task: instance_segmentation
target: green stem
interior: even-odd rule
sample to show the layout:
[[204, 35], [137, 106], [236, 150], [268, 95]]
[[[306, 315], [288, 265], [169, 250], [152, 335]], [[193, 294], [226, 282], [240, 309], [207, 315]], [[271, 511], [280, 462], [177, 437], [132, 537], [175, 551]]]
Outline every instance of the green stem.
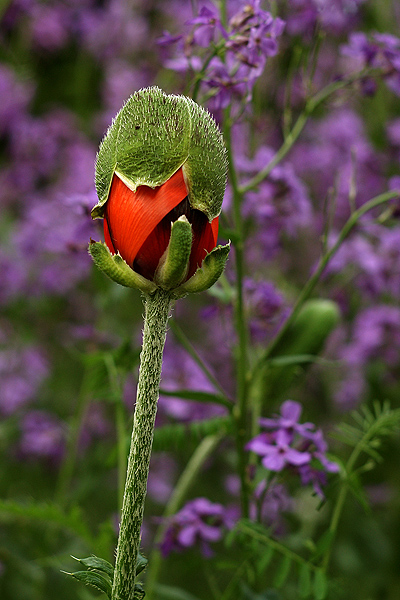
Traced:
[[115, 417], [116, 423], [117, 445], [118, 499], [118, 510], [122, 509], [127, 464], [126, 445], [126, 413], [122, 398], [122, 390], [119, 382], [117, 369], [112, 354], [106, 354], [104, 358], [108, 374], [112, 397], [115, 404]]
[[81, 432], [82, 427], [90, 397], [88, 391], [89, 369], [87, 366], [84, 373], [75, 414], [71, 422], [67, 444], [66, 455], [60, 470], [56, 494], [56, 501], [60, 506], [65, 507], [68, 503], [68, 494], [73, 476], [77, 458], [79, 437]]
[[256, 365], [253, 370], [253, 378], [260, 366], [273, 352], [283, 336], [291, 325], [304, 303], [311, 295], [327, 265], [338, 250], [345, 239], [364, 214], [398, 196], [398, 192], [394, 191], [388, 191], [370, 200], [353, 212], [341, 230], [337, 240], [327, 252], [322, 256], [314, 273], [303, 288], [298, 297], [291, 313], [279, 332]]
[[352, 74], [342, 80], [333, 82], [329, 84], [313, 96], [309, 98], [302, 113], [299, 116], [293, 127], [285, 139], [282, 145], [267, 165], [250, 180], [238, 189], [243, 194], [255, 188], [266, 178], [267, 178], [275, 166], [285, 157], [299, 137], [310, 116], [319, 105], [335, 92], [344, 88], [353, 83], [374, 72], [370, 68], [366, 70]]
[[199, 367], [212, 385], [215, 387], [228, 402], [232, 402], [218, 381], [209, 369], [200, 356], [184, 332], [175, 319], [171, 319], [170, 323], [170, 327], [178, 341]]
[[229, 112], [225, 116], [224, 134], [228, 155], [229, 173], [233, 194], [233, 212], [235, 231], [236, 235], [234, 240], [236, 271], [235, 325], [238, 336], [238, 340], [236, 360], [237, 382], [237, 403], [234, 409], [234, 414], [236, 425], [236, 444], [238, 460], [238, 470], [241, 482], [240, 496], [242, 516], [247, 517], [249, 508], [248, 503], [247, 453], [244, 449], [247, 441], [247, 386], [248, 364], [248, 335], [245, 315], [243, 293], [244, 265], [244, 240], [243, 221], [241, 213], [243, 194], [239, 189], [233, 157], [229, 117]]
[[163, 539], [168, 525], [167, 518], [174, 514], [179, 510], [188, 491], [193, 482], [197, 477], [205, 461], [212, 453], [220, 441], [223, 435], [210, 435], [203, 439], [191, 457], [179, 479], [164, 511], [162, 524], [157, 529], [154, 540], [154, 548], [149, 559], [149, 564], [146, 575], [146, 600], [152, 600], [155, 591], [155, 587], [161, 565], [161, 555], [159, 546]]
[[152, 445], [161, 373], [163, 352], [166, 335], [167, 322], [171, 306], [171, 297], [169, 293], [159, 289], [153, 295], [145, 297], [145, 316], [140, 368], [131, 444], [129, 456], [118, 543], [112, 593], [112, 600], [133, 600], [134, 590], [137, 557], [140, 545], [140, 537]]

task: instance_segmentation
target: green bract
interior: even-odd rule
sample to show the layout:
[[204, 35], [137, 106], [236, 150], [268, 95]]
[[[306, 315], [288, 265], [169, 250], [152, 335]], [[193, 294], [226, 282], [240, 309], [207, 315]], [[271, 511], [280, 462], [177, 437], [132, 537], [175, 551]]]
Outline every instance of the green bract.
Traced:
[[131, 190], [136, 191], [137, 186], [144, 185], [154, 188], [163, 184], [182, 166], [191, 207], [202, 211], [210, 221], [219, 215], [226, 185], [227, 167], [226, 149], [220, 132], [212, 116], [203, 108], [189, 98], [181, 95], [168, 95], [156, 86], [135, 91], [115, 117], [102, 142], [97, 156], [96, 171], [96, 187], [99, 201], [92, 211], [92, 217], [103, 217], [114, 171]]

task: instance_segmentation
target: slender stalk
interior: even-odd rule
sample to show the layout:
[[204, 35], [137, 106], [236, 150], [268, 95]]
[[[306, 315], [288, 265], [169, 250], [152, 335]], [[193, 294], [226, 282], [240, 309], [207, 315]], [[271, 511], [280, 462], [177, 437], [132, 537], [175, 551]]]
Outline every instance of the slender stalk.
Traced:
[[86, 413], [90, 397], [88, 390], [89, 368], [86, 366], [78, 398], [75, 414], [71, 422], [65, 457], [61, 467], [57, 484], [56, 495], [56, 501], [64, 508], [68, 503], [68, 492], [70, 488], [77, 460], [79, 438]]
[[154, 540], [154, 549], [150, 555], [146, 578], [146, 600], [151, 600], [154, 596], [156, 583], [161, 565], [161, 554], [159, 548], [168, 526], [167, 518], [177, 512], [182, 504], [188, 490], [199, 473], [206, 460], [214, 451], [221, 439], [222, 435], [210, 435], [203, 439], [192, 455], [177, 483], [166, 506], [163, 516], [163, 521], [157, 530]]
[[112, 593], [112, 600], [133, 600], [134, 590], [137, 557], [140, 545], [140, 537], [149, 468], [161, 373], [163, 352], [166, 335], [167, 322], [171, 306], [171, 297], [169, 293], [158, 289], [153, 296], [145, 296], [145, 316], [140, 368], [133, 428], [124, 495]]
[[115, 406], [115, 414], [117, 442], [117, 453], [118, 493], [118, 510], [122, 509], [126, 473], [127, 467], [126, 444], [126, 437], [127, 433], [126, 424], [126, 413], [122, 398], [122, 391], [118, 376], [117, 368], [114, 360], [111, 354], [107, 354], [104, 358], [108, 374], [112, 396]]
[[257, 363], [253, 369], [253, 378], [262, 364], [272, 353], [287, 330], [291, 325], [304, 303], [311, 295], [323, 272], [332, 258], [339, 249], [345, 239], [364, 214], [398, 196], [398, 191], [388, 191], [370, 200], [353, 212], [343, 227], [336, 241], [332, 246], [320, 259], [317, 267], [315, 271], [301, 291], [290, 315], [262, 357]]
[[304, 110], [300, 114], [293, 127], [284, 140], [282, 145], [267, 165], [246, 183], [239, 187], [239, 191], [243, 194], [257, 187], [271, 172], [276, 165], [286, 156], [297, 140], [304, 128], [309, 118], [316, 108], [331, 95], [335, 92], [344, 88], [368, 75], [372, 74], [377, 70], [368, 69], [350, 75], [344, 79], [330, 83], [312, 97], [307, 100]]
[[234, 242], [235, 254], [236, 278], [235, 319], [235, 323], [238, 339], [236, 361], [237, 383], [237, 403], [233, 412], [236, 424], [236, 442], [238, 461], [238, 469], [241, 482], [240, 496], [242, 516], [247, 517], [248, 511], [247, 454], [244, 449], [247, 438], [247, 386], [248, 364], [248, 335], [244, 307], [243, 290], [244, 268], [244, 254], [243, 249], [244, 239], [243, 224], [241, 209], [243, 194], [239, 189], [233, 158], [229, 112], [227, 111], [225, 118], [224, 136], [228, 153], [229, 175], [233, 193], [233, 214], [235, 230], [235, 238]]

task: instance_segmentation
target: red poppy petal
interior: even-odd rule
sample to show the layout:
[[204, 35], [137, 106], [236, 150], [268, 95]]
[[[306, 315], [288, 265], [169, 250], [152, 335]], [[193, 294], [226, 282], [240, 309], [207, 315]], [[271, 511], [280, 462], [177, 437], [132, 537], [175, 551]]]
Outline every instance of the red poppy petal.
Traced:
[[107, 221], [112, 246], [117, 250], [128, 264], [132, 265], [139, 250], [144, 242], [163, 217], [180, 203], [188, 195], [181, 168], [173, 176], [162, 185], [153, 189], [147, 186], [139, 186], [135, 192], [131, 191], [116, 174], [114, 174], [108, 199], [106, 204], [105, 217]]
[[218, 217], [216, 217], [211, 224], [207, 220], [203, 227], [199, 228], [193, 227], [193, 239], [192, 250], [190, 258], [189, 267], [188, 278], [192, 276], [203, 261], [206, 255], [214, 249], [217, 243], [218, 229]]
[[104, 236], [106, 244], [112, 254], [116, 254], [115, 248], [114, 248], [110, 234], [108, 224], [106, 219], [103, 219]]

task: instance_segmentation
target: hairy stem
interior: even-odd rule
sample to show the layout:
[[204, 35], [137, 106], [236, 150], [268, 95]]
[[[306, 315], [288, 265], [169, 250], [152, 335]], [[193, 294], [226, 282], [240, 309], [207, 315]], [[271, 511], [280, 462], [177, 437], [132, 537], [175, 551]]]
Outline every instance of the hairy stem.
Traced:
[[133, 600], [134, 590], [137, 557], [140, 545], [140, 537], [149, 468], [161, 373], [163, 351], [165, 342], [167, 322], [171, 305], [171, 297], [169, 293], [158, 289], [153, 296], [145, 296], [145, 316], [140, 368], [133, 428], [124, 495], [112, 593], [112, 600]]

